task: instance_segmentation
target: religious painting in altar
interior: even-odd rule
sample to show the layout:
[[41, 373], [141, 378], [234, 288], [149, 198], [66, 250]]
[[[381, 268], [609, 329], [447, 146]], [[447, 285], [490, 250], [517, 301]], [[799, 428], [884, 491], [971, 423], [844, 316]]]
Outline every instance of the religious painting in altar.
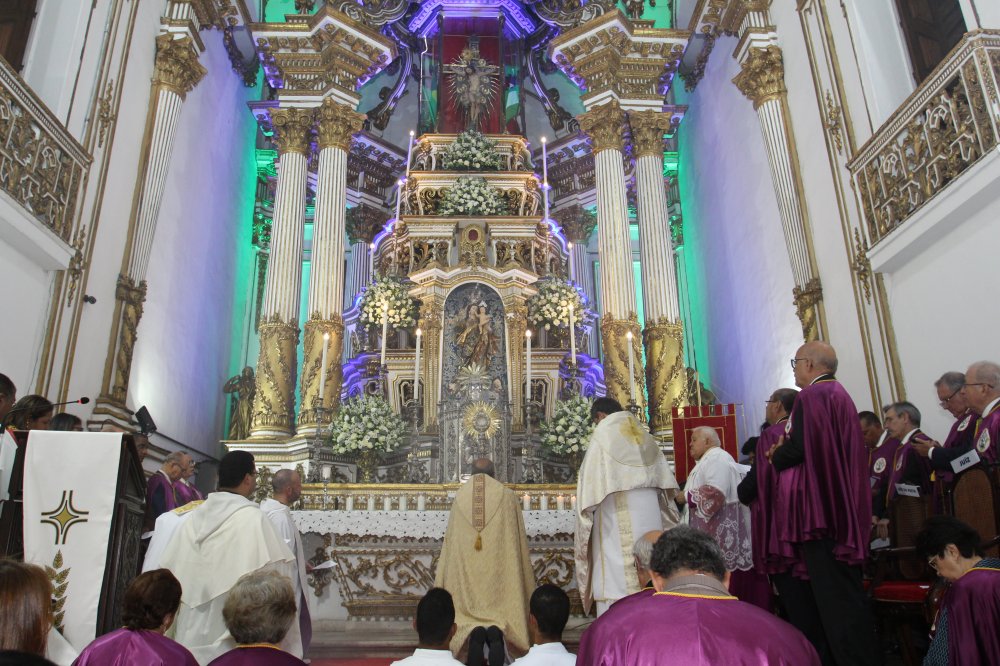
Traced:
[[447, 298], [444, 311], [443, 397], [447, 400], [458, 396], [463, 390], [463, 377], [478, 376], [476, 381], [482, 381], [489, 385], [490, 390], [498, 394], [498, 400], [505, 402], [508, 394], [507, 379], [507, 366], [504, 335], [504, 306], [497, 292], [485, 284], [473, 282], [457, 286]]

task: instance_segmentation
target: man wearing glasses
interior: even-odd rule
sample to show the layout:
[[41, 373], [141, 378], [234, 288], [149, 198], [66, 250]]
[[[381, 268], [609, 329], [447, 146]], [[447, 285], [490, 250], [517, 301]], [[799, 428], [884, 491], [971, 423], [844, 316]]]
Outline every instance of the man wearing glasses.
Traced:
[[967, 370], [963, 393], [970, 408], [981, 416], [977, 421], [973, 437], [974, 447], [980, 459], [989, 464], [995, 464], [998, 460], [997, 454], [998, 438], [1000, 434], [1000, 365], [986, 361], [980, 361], [971, 365]]
[[800, 510], [779, 515], [779, 531], [783, 540], [799, 548], [805, 562], [809, 583], [833, 662], [840, 666], [881, 664], [872, 615], [862, 586], [862, 567], [868, 554], [872, 504], [868, 468], [868, 451], [864, 442], [855, 404], [845, 389], [835, 378], [838, 362], [835, 350], [826, 342], [814, 341], [801, 346], [792, 361], [796, 384], [801, 388], [782, 437], [769, 451], [771, 465], [784, 475], [795, 471]]
[[934, 383], [940, 406], [952, 414], [955, 420], [947, 437], [941, 446], [933, 442], [924, 443], [920, 442], [914, 444], [914, 450], [929, 459], [929, 463], [935, 474], [936, 483], [950, 483], [953, 478], [951, 462], [967, 453], [973, 448], [977, 415], [969, 407], [967, 399], [963, 390], [966, 378], [964, 373], [952, 371], [944, 374]]

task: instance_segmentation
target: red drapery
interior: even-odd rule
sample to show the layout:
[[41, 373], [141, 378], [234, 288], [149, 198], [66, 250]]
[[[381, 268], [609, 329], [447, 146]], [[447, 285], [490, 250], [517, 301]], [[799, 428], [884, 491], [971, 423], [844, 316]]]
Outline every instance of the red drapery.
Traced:
[[[477, 18], [461, 18], [451, 19], [445, 18], [441, 65], [446, 66], [455, 62], [468, 45], [471, 36], [479, 35], [479, 55], [502, 73], [503, 69], [500, 65], [500, 52], [499, 27], [497, 19]], [[441, 83], [439, 112], [441, 121], [437, 130], [442, 133], [458, 133], [467, 129], [465, 116], [461, 108], [453, 103], [449, 76], [446, 72]], [[502, 100], [506, 89], [502, 75], [498, 80], [496, 93], [479, 122], [478, 129], [485, 133], [502, 133]]]
[[706, 426], [714, 428], [720, 437], [722, 448], [738, 460], [739, 456], [737, 439], [736, 404], [715, 404], [717, 405], [690, 406], [672, 409], [673, 421], [675, 475], [682, 487], [695, 462], [691, 456], [689, 448], [692, 430], [697, 427]]

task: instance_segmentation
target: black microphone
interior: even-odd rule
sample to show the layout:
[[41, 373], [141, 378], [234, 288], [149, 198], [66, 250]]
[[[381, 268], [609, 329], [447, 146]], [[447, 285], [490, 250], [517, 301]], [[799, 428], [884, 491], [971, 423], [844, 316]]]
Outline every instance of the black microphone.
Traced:
[[[10, 415], [16, 412], [23, 411], [29, 408], [26, 404], [25, 406], [17, 407], [10, 410], [7, 413], [0, 422], [0, 434], [6, 428]], [[72, 404], [87, 404], [91, 401], [89, 397], [84, 396], [74, 400], [56, 403], [52, 403], [51, 408]]]

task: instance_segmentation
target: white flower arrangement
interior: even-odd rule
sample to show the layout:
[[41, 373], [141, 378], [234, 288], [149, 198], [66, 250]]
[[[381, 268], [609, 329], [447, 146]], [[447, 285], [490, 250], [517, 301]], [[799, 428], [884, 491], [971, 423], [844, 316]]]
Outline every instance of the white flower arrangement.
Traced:
[[585, 294], [575, 284], [559, 279], [553, 278], [539, 282], [539, 292], [527, 300], [529, 324], [549, 330], [553, 327], [569, 328], [569, 306], [573, 306], [576, 327], [586, 326], [594, 320], [595, 314], [589, 307], [589, 302]]
[[442, 165], [445, 170], [466, 171], [495, 171], [500, 169], [501, 159], [497, 149], [497, 143], [475, 130], [467, 130], [458, 135], [457, 139], [446, 148], [442, 155]]
[[446, 189], [437, 214], [444, 216], [455, 215], [487, 216], [500, 215], [508, 213], [508, 207], [499, 190], [493, 187], [483, 177], [462, 177], [457, 180], [454, 186]]
[[[364, 288], [360, 305], [359, 322], [370, 329], [382, 327], [384, 314], [388, 314], [388, 323], [391, 328], [410, 328], [415, 325], [418, 312], [416, 300], [409, 295], [407, 288], [400, 279], [392, 276], [383, 276]], [[388, 304], [388, 312], [384, 311]]]
[[334, 454], [343, 454], [373, 452], [382, 454], [392, 452], [404, 445], [407, 435], [407, 427], [403, 420], [393, 411], [391, 405], [380, 396], [356, 396], [344, 402], [331, 425], [331, 447]]
[[579, 457], [586, 451], [594, 426], [591, 419], [590, 412], [592, 401], [579, 395], [556, 402], [552, 418], [541, 422], [541, 447], [547, 451], [554, 454]]

